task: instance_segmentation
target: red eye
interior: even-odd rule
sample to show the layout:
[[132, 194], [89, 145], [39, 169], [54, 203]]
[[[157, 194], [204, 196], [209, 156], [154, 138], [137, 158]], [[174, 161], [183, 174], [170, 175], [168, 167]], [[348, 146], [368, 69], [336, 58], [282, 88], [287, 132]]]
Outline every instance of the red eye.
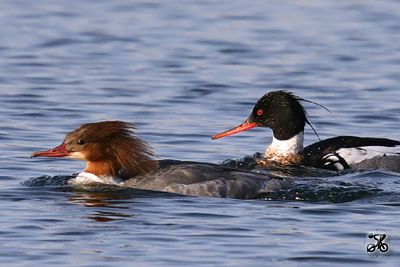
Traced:
[[257, 115], [260, 116], [263, 114], [263, 110], [262, 109], [258, 109], [257, 111]]

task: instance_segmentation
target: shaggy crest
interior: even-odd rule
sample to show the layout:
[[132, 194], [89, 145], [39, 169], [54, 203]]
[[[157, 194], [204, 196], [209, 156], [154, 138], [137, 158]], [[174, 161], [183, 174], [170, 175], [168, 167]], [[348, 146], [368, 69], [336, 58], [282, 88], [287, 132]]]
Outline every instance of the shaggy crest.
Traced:
[[146, 142], [142, 140], [134, 133], [135, 127], [133, 124], [121, 121], [106, 121], [100, 122], [84, 124], [66, 136], [64, 143], [68, 143], [74, 140], [84, 143], [84, 149], [88, 150], [85, 159], [88, 164], [85, 170], [90, 169], [96, 164], [96, 168], [102, 165], [103, 172], [111, 176], [117, 176], [123, 179], [150, 172], [157, 168], [157, 162], [151, 159], [155, 155], [152, 148]]

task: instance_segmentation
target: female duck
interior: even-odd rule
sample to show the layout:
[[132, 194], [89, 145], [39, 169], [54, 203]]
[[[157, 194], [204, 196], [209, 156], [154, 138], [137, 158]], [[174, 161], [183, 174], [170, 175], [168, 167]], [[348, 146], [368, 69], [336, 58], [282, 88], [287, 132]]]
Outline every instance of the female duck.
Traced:
[[272, 178], [259, 174], [227, 168], [216, 164], [169, 160], [153, 160], [154, 154], [149, 145], [135, 135], [133, 125], [129, 123], [120, 121], [102, 121], [104, 122], [88, 123], [67, 134], [61, 145], [49, 150], [33, 153], [31, 157], [68, 157], [86, 161], [86, 168], [69, 182], [74, 185], [83, 185], [103, 183], [135, 188], [169, 192], [188, 195], [240, 198], [255, 198], [259, 193], [288, 187], [290, 183], [285, 180]]

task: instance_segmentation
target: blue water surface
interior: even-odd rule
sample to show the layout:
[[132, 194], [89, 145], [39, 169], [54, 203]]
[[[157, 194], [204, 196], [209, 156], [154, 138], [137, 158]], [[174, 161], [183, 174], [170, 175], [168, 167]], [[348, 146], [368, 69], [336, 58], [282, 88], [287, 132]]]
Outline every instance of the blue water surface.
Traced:
[[[31, 152], [57, 146], [66, 133], [83, 123], [104, 120], [123, 120], [136, 123], [141, 137], [152, 144], [160, 158], [168, 158], [218, 163], [263, 151], [272, 137], [268, 129], [257, 129], [213, 142], [210, 136], [244, 121], [258, 98], [272, 89], [286, 89], [329, 108], [332, 113], [306, 102], [309, 115], [321, 138], [343, 135], [375, 136], [399, 139], [400, 119], [400, 3], [396, 1], [208, 1], [146, 0], [88, 1], [21, 1], [5, 0], [0, 3], [0, 199], [0, 265], [7, 266], [339, 266], [398, 266], [400, 252], [400, 174], [379, 171], [358, 172], [335, 177], [314, 178], [305, 182], [295, 190], [272, 195], [260, 200], [242, 200], [179, 196], [135, 190], [78, 191], [68, 187], [41, 186], [31, 187], [23, 183], [29, 179], [46, 176], [69, 175], [83, 170], [84, 163], [65, 159], [30, 159]], [[390, 237], [388, 254], [373, 256], [366, 254], [367, 234], [372, 231], [383, 231]], [[307, 144], [319, 140], [308, 127], [305, 138]]]

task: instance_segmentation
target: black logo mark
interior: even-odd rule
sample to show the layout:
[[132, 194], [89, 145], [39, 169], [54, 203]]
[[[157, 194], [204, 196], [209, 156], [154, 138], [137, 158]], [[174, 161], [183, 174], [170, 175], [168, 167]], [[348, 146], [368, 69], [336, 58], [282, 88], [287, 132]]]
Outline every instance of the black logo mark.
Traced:
[[376, 241], [373, 243], [369, 243], [366, 248], [367, 249], [367, 253], [374, 253], [378, 252], [378, 250], [383, 253], [385, 253], [388, 251], [389, 247], [389, 245], [383, 241], [388, 237], [386, 233], [377, 233], [371, 232], [369, 233], [368, 234], [368, 239], [372, 239]]

